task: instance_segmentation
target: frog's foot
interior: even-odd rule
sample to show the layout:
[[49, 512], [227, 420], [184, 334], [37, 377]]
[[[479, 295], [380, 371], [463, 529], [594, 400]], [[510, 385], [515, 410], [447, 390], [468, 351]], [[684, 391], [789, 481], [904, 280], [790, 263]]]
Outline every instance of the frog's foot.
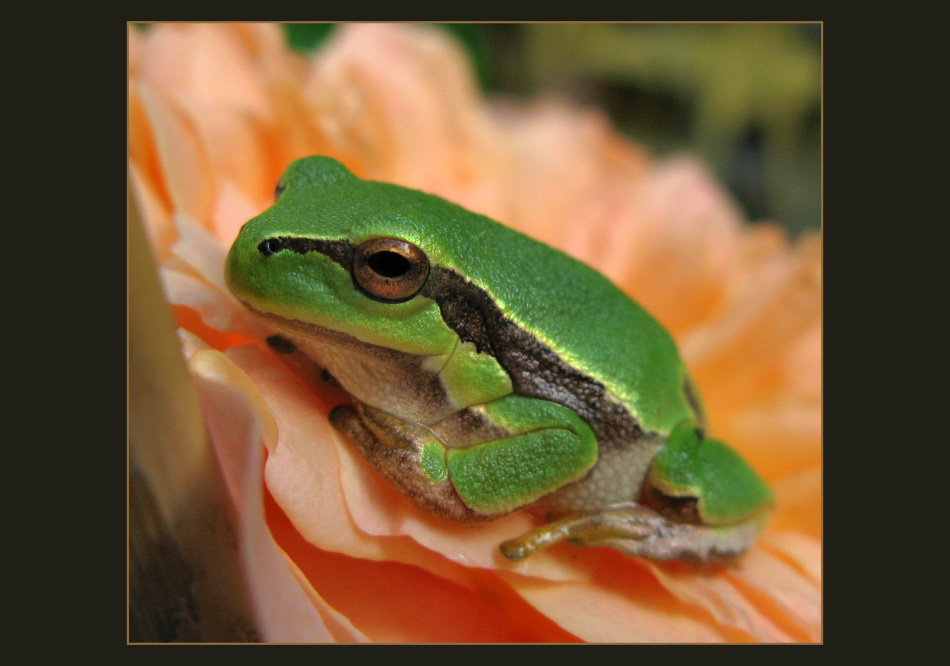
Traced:
[[610, 547], [632, 556], [639, 556], [657, 560], [679, 559], [701, 561], [738, 555], [748, 548], [764, 525], [766, 517], [762, 516], [731, 525], [711, 526], [671, 521], [649, 508], [633, 503], [622, 503], [602, 509], [575, 513], [545, 525], [501, 544], [500, 549], [504, 556], [515, 561], [520, 561], [538, 550], [565, 539], [576, 545]]
[[447, 476], [444, 448], [430, 430], [417, 424], [400, 419], [361, 403], [341, 404], [332, 410], [329, 417], [332, 424], [352, 441], [365, 458], [407, 498], [422, 509], [446, 519], [459, 522], [477, 522], [497, 517], [477, 513], [464, 504]]

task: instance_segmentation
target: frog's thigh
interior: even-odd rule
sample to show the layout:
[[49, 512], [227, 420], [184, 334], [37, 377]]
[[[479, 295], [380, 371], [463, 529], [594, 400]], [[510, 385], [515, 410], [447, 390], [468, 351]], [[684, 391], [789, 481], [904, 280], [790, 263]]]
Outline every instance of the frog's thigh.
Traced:
[[510, 436], [464, 448], [448, 449], [447, 457], [449, 475], [456, 490], [466, 505], [481, 513], [499, 514], [508, 512], [535, 501], [560, 487], [583, 477], [596, 462], [598, 446], [595, 435], [585, 421], [563, 406], [544, 400], [511, 394], [481, 406], [491, 423], [506, 429]]
[[[655, 496], [672, 498], [670, 504], [675, 503], [677, 498], [694, 498], [701, 523], [709, 525], [729, 525], [745, 520], [773, 504], [773, 495], [765, 483], [734, 450], [718, 440], [707, 438], [692, 424], [684, 423], [674, 429], [666, 443], [654, 459], [647, 480], [648, 485], [660, 493]], [[662, 514], [665, 508], [661, 505], [657, 508]]]

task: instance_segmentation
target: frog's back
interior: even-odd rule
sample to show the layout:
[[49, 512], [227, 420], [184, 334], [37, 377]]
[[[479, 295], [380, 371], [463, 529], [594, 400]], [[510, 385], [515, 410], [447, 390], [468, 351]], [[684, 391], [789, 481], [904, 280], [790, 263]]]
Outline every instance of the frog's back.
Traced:
[[599, 382], [635, 415], [642, 430], [666, 433], [679, 422], [693, 415], [684, 393], [686, 372], [674, 342], [664, 328], [641, 307], [601, 274], [563, 253], [496, 223], [482, 225], [488, 233], [479, 233], [479, 248], [489, 248], [465, 264], [470, 278], [492, 294], [510, 319], [533, 335], [573, 368]]
[[[693, 415], [684, 391], [687, 376], [677, 350], [668, 333], [645, 311], [598, 272], [563, 253], [492, 220], [433, 195], [394, 185], [350, 177], [334, 182], [323, 197], [308, 199], [314, 210], [289, 210], [288, 215], [319, 220], [320, 236], [347, 238], [354, 244], [376, 236], [396, 236], [421, 247], [427, 255], [443, 291], [454, 298], [464, 293], [465, 312], [480, 311], [495, 341], [492, 351], [524, 392], [567, 404], [572, 394], [597, 393], [588, 400], [598, 408], [616, 411], [619, 407], [636, 417], [636, 430], [668, 433], [676, 424]], [[447, 322], [465, 340], [467, 321], [454, 321], [448, 298], [439, 303]], [[441, 294], [428, 293], [439, 302]]]

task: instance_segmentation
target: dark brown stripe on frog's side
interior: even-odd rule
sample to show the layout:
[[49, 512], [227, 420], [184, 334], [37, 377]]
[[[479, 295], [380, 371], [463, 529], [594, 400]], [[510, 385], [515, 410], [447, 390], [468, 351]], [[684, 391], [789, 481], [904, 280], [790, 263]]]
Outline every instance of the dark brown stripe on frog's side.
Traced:
[[627, 445], [644, 435], [639, 424], [619, 402], [609, 396], [604, 385], [562, 361], [558, 355], [534, 336], [507, 318], [486, 291], [450, 269], [433, 267], [422, 293], [438, 303], [444, 320], [462, 340], [474, 344], [479, 352], [487, 352], [494, 356], [510, 376], [516, 394], [550, 400], [569, 408], [585, 419], [595, 432], [602, 445], [613, 446]]
[[[619, 401], [609, 396], [604, 385], [582, 372], [564, 363], [555, 352], [505, 316], [488, 292], [453, 270], [439, 266], [431, 266], [428, 278], [420, 293], [438, 303], [444, 322], [464, 341], [474, 344], [477, 350], [492, 355], [510, 376], [515, 393], [556, 402], [574, 411], [588, 422], [603, 446], [624, 446], [644, 436], [640, 426]], [[267, 239], [258, 246], [262, 254], [286, 249], [301, 254], [320, 252], [350, 272], [356, 247], [346, 240], [325, 240], [283, 236]]]

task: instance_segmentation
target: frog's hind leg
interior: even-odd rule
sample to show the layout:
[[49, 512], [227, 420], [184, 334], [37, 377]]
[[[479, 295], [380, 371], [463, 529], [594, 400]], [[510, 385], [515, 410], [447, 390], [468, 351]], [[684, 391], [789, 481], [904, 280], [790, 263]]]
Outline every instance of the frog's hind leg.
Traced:
[[576, 513], [550, 523], [501, 544], [501, 551], [508, 559], [520, 561], [538, 550], [565, 539], [576, 545], [610, 547], [632, 556], [640, 556], [658, 560], [682, 559], [704, 561], [719, 557], [727, 557], [740, 554], [749, 547], [765, 523], [764, 516], [725, 526], [711, 526], [671, 521], [649, 508], [633, 503], [623, 503], [601, 509]]
[[501, 545], [502, 554], [511, 559], [520, 560], [541, 548], [564, 539], [580, 545], [608, 546], [630, 555], [660, 560], [678, 559], [703, 561], [740, 554], [750, 546], [766, 522], [773, 499], [770, 489], [735, 452], [720, 441], [706, 438], [702, 430], [691, 423], [684, 423], [674, 429], [653, 460], [638, 501], [613, 504], [600, 508], [576, 512]]

